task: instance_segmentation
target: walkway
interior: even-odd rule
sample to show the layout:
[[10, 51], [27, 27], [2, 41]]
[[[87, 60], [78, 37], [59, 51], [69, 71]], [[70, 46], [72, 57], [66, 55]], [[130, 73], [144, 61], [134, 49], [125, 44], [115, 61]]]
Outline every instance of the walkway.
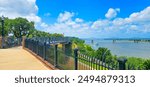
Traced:
[[21, 48], [23, 47], [17, 47], [13, 48], [5, 49], [0, 49], [0, 70], [51, 70], [47, 67], [40, 61], [31, 54], [25, 50], [23, 49]]

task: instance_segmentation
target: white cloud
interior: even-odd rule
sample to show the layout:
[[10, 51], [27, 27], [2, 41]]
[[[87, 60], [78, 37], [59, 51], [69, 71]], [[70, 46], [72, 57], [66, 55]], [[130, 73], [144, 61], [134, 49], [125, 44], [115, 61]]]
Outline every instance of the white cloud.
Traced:
[[40, 26], [43, 28], [48, 28], [49, 24], [48, 26], [47, 24], [43, 22], [43, 24], [42, 22]]
[[[112, 20], [106, 19], [99, 19], [96, 21], [91, 22], [87, 22], [80, 18], [75, 18], [75, 13], [71, 12], [69, 12], [65, 11], [64, 13], [60, 13], [57, 20], [59, 20], [55, 23], [48, 26], [45, 30], [52, 33], [63, 33], [68, 36], [73, 36], [82, 37], [98, 37], [102, 38], [107, 37], [133, 37], [140, 37], [137, 35], [146, 36], [143, 34], [146, 34], [150, 32], [150, 18], [149, 14], [150, 10], [150, 7], [148, 7], [143, 10], [142, 11], [131, 14], [130, 16], [125, 18], [121, 18], [116, 17], [116, 14], [117, 16], [117, 12], [114, 17], [115, 17], [117, 18], [113, 18]], [[120, 11], [119, 7], [118, 9], [116, 9], [114, 10], [118, 12]], [[110, 18], [109, 16], [108, 18]]]
[[[145, 32], [150, 32], [150, 14], [149, 16], [150, 12], [150, 7], [148, 7], [143, 10], [139, 12], [132, 13], [129, 17], [122, 20], [121, 22], [125, 24], [121, 26], [127, 25], [131, 27], [128, 29], [140, 31], [142, 33], [143, 32], [147, 33]], [[134, 24], [134, 28], [133, 26]]]
[[109, 26], [110, 22], [109, 20], [98, 20], [92, 23], [94, 24], [90, 27], [92, 28], [95, 29], [99, 29], [97, 28], [101, 29], [105, 27]]
[[26, 18], [31, 21], [38, 22], [42, 21], [41, 20], [41, 18], [36, 15], [38, 11], [38, 8], [35, 2], [37, 1], [35, 0], [0, 0], [0, 15], [4, 15], [5, 16], [13, 19], [17, 17], [22, 17]]
[[114, 18], [116, 17], [118, 12], [120, 12], [120, 9], [118, 8], [114, 9], [112, 8], [111, 7], [105, 15], [105, 17], [109, 19]]
[[89, 22], [84, 22], [84, 20], [79, 18], [77, 18], [73, 19], [75, 13], [71, 12], [69, 12], [65, 11], [65, 12], [59, 14], [58, 18], [56, 23], [49, 25], [49, 27], [44, 29], [46, 30], [44, 31], [47, 31], [51, 33], [60, 33], [64, 34], [63, 33], [67, 36], [72, 36], [83, 37], [87, 37], [84, 35], [86, 35], [90, 34], [92, 30], [90, 30], [90, 27], [91, 23]]
[[117, 18], [113, 20], [112, 23], [116, 26], [124, 26], [122, 25], [126, 24], [125, 19], [121, 18]]
[[[150, 32], [150, 7], [148, 7], [143, 10], [139, 12], [132, 13], [129, 17], [123, 18], [117, 18], [117, 17], [112, 20], [104, 19], [100, 19], [94, 22], [93, 23], [91, 27], [93, 28], [91, 29], [97, 29], [97, 31], [101, 31], [100, 35], [105, 36], [116, 37], [120, 36], [118, 37], [139, 37], [150, 36], [149, 34]], [[104, 34], [106, 35], [101, 35]]]
[[139, 12], [132, 13], [129, 17], [128, 20], [130, 20], [130, 22], [150, 22], [150, 7], [148, 7], [143, 10]]
[[77, 18], [76, 17], [75, 22], [79, 22], [78, 23], [85, 21], [83, 19]]
[[40, 23], [41, 22], [41, 18], [40, 17], [35, 15], [36, 14], [29, 14], [31, 15], [23, 16], [22, 17], [26, 18], [30, 21], [35, 21], [33, 22]]
[[60, 13], [57, 20], [59, 22], [64, 22], [70, 20], [71, 20], [71, 19], [74, 15], [74, 13], [72, 13], [65, 11], [64, 13]]
[[44, 16], [50, 16], [52, 14], [49, 13], [45, 13]]
[[131, 25], [130, 28], [132, 30], [136, 30], [137, 29], [137, 25]]

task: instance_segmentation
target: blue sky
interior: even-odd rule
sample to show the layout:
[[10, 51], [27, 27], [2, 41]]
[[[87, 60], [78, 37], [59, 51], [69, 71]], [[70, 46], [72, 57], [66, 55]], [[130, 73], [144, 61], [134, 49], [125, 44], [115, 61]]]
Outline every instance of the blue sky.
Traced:
[[136, 38], [140, 37], [149, 38], [150, 36], [150, 0], [10, 0], [0, 0], [0, 15], [4, 15], [8, 17], [13, 19], [17, 17], [22, 17], [26, 18], [30, 21], [34, 21], [36, 29], [43, 31], [45, 31], [51, 33], [60, 33], [65, 35], [66, 36], [73, 36], [83, 38], [117, 38], [115, 37], [124, 38], [131, 38], [136, 37]]

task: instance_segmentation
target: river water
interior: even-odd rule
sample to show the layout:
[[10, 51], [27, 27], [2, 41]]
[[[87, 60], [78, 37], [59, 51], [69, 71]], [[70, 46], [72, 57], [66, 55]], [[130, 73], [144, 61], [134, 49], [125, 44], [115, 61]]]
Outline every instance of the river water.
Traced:
[[111, 49], [112, 54], [119, 56], [123, 56], [134, 57], [146, 58], [150, 58], [150, 43], [148, 42], [141, 42], [135, 43], [132, 41], [122, 41], [124, 40], [120, 41], [116, 41], [114, 44], [112, 40], [93, 40], [93, 44], [91, 39], [84, 39], [86, 44], [88, 44], [92, 46], [92, 48], [97, 49], [100, 47], [105, 47], [109, 49], [110, 51]]

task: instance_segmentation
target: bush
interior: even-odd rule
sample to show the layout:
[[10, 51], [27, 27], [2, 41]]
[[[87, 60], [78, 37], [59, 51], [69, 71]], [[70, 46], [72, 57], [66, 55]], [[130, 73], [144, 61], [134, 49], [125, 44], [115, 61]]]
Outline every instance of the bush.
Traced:
[[150, 70], [150, 60], [146, 60], [143, 64], [144, 69], [149, 70]]
[[112, 57], [111, 51], [106, 48], [100, 47], [99, 47], [97, 51], [96, 49], [95, 57], [101, 60], [102, 60], [102, 57], [107, 58], [108, 56], [108, 58]]
[[137, 68], [143, 69], [143, 64], [145, 60], [145, 59], [134, 57], [127, 57], [127, 63], [126, 63], [128, 68], [128, 66], [133, 67], [133, 65], [135, 69], [139, 69]]

